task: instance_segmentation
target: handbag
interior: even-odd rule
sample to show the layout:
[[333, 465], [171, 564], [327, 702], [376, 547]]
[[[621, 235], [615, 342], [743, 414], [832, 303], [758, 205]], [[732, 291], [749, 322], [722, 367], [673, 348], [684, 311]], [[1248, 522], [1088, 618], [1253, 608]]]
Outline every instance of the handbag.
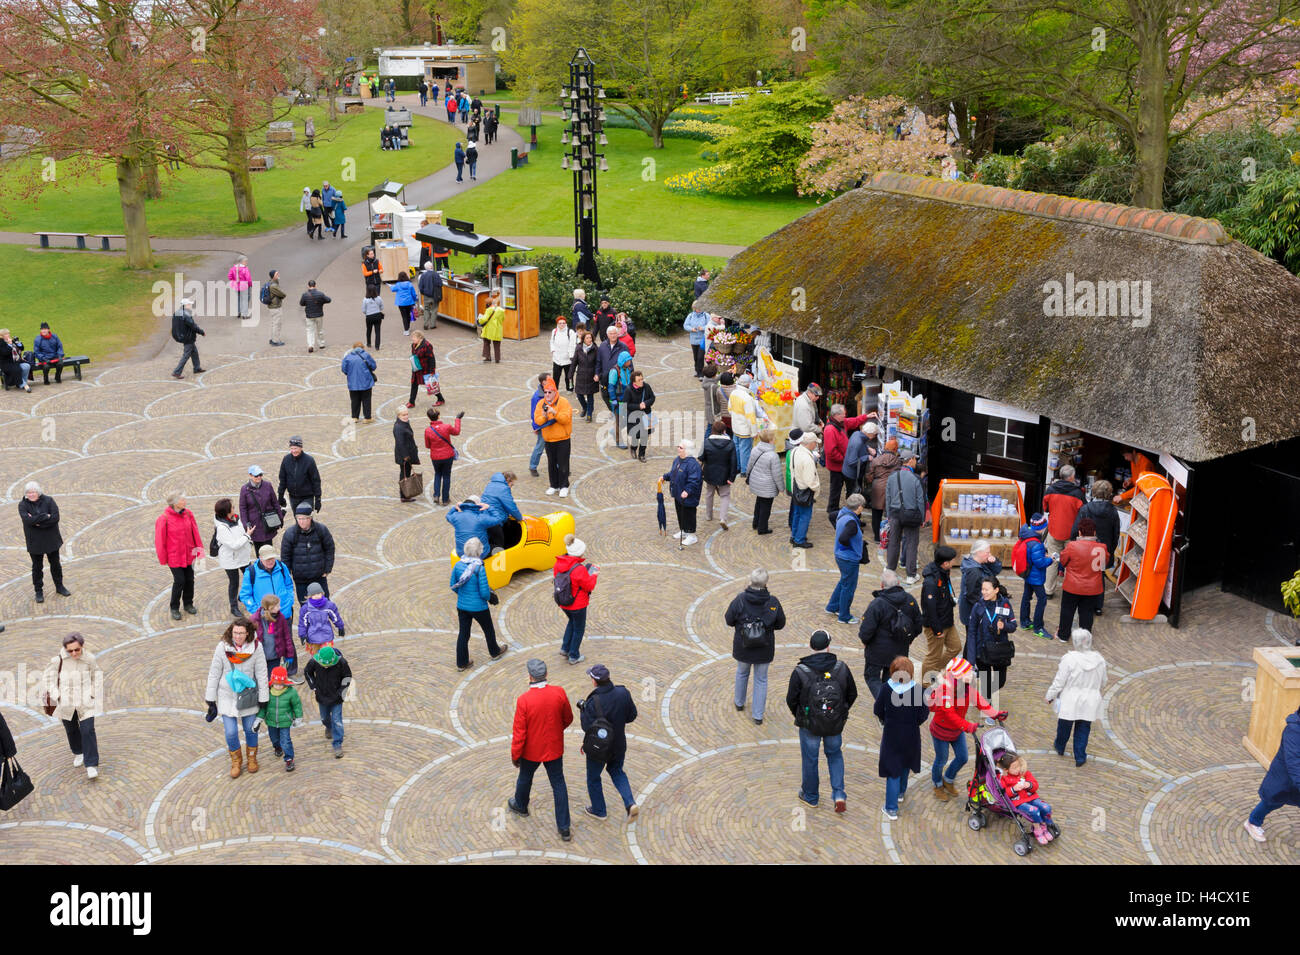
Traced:
[[215, 558], [219, 556], [219, 546], [217, 538], [217, 531], [215, 527], [210, 541], [208, 550], [209, 556]]
[[437, 375], [424, 375], [424, 382], [428, 396], [441, 393]]
[[0, 810], [9, 810], [23, 799], [34, 791], [34, 785], [31, 778], [23, 771], [15, 756], [4, 761], [3, 769], [0, 773]]
[[402, 497], [409, 498], [413, 498], [421, 496], [424, 488], [422, 471], [412, 471], [410, 475], [399, 480], [399, 490]]
[[410, 357], [410, 360], [413, 372], [417, 374], [422, 372], [422, 366], [419, 358], [416, 354], [412, 353]]
[[[43, 710], [46, 716], [52, 716], [57, 708], [57, 704], [52, 701], [49, 692], [45, 692], [43, 704]], [[61, 673], [62, 660], [61, 658], [58, 665], [58, 670], [56, 673], [56, 689], [58, 686]]]
[[283, 520], [277, 512], [273, 511], [262, 515], [263, 522], [268, 530], [274, 531], [278, 529], [283, 525]]
[[258, 693], [258, 687], [254, 685], [241, 690], [236, 696], [236, 705], [237, 711], [259, 706]]
[[792, 495], [792, 501], [794, 505], [802, 507], [811, 507], [815, 502], [816, 495], [814, 489], [801, 487], [796, 485], [795, 489]]

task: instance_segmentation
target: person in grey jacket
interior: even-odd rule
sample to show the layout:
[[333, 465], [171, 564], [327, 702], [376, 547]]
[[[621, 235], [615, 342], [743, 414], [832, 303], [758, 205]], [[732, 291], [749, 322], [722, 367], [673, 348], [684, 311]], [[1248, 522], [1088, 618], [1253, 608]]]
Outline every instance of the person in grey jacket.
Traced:
[[758, 440], [751, 452], [749, 472], [746, 479], [755, 498], [754, 511], [751, 525], [757, 534], [762, 535], [773, 533], [768, 524], [774, 500], [784, 487], [784, 475], [783, 462], [774, 449], [775, 431], [769, 428], [759, 431]]
[[268, 312], [271, 326], [269, 343], [273, 346], [284, 346], [285, 342], [280, 337], [281, 332], [282, 312], [283, 303], [286, 295], [279, 283], [279, 271], [272, 268], [269, 272], [269, 279], [267, 287], [268, 303]]
[[[914, 452], [906, 451], [901, 454], [903, 466], [888, 477], [885, 492], [885, 512], [890, 521], [886, 569], [896, 570], [901, 558], [907, 570], [905, 585], [910, 586], [918, 582], [917, 564], [920, 527], [924, 520], [926, 508], [925, 490], [921, 478], [917, 475], [918, 463]], [[918, 522], [910, 527], [901, 518], [906, 511]]]

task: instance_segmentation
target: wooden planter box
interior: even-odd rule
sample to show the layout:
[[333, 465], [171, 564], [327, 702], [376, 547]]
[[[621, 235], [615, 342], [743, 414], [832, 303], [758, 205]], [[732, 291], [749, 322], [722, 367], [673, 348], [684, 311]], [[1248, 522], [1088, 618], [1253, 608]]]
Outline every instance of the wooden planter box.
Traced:
[[1253, 649], [1253, 658], [1257, 665], [1255, 681], [1255, 693], [1247, 737], [1243, 737], [1243, 745], [1264, 767], [1268, 767], [1279, 748], [1281, 735], [1287, 716], [1300, 709], [1300, 647], [1282, 647], [1277, 645]]

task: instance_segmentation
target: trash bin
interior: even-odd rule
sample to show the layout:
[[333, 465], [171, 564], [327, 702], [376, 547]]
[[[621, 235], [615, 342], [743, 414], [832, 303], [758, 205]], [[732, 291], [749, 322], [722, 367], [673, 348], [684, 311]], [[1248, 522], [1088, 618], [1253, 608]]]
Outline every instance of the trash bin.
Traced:
[[518, 167], [518, 150], [516, 147], [512, 147], [510, 151], [511, 155], [511, 168], [514, 169]]

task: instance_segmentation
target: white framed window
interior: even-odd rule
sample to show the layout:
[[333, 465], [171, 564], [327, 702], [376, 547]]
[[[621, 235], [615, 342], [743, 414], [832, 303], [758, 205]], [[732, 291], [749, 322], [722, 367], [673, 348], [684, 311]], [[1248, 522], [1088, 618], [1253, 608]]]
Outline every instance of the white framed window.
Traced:
[[804, 362], [804, 348], [803, 343], [783, 336], [775, 336], [777, 342], [776, 357], [781, 361], [799, 368]]
[[986, 452], [989, 456], [1025, 462], [1026, 446], [1027, 423], [1007, 418], [989, 416], [988, 421]]

